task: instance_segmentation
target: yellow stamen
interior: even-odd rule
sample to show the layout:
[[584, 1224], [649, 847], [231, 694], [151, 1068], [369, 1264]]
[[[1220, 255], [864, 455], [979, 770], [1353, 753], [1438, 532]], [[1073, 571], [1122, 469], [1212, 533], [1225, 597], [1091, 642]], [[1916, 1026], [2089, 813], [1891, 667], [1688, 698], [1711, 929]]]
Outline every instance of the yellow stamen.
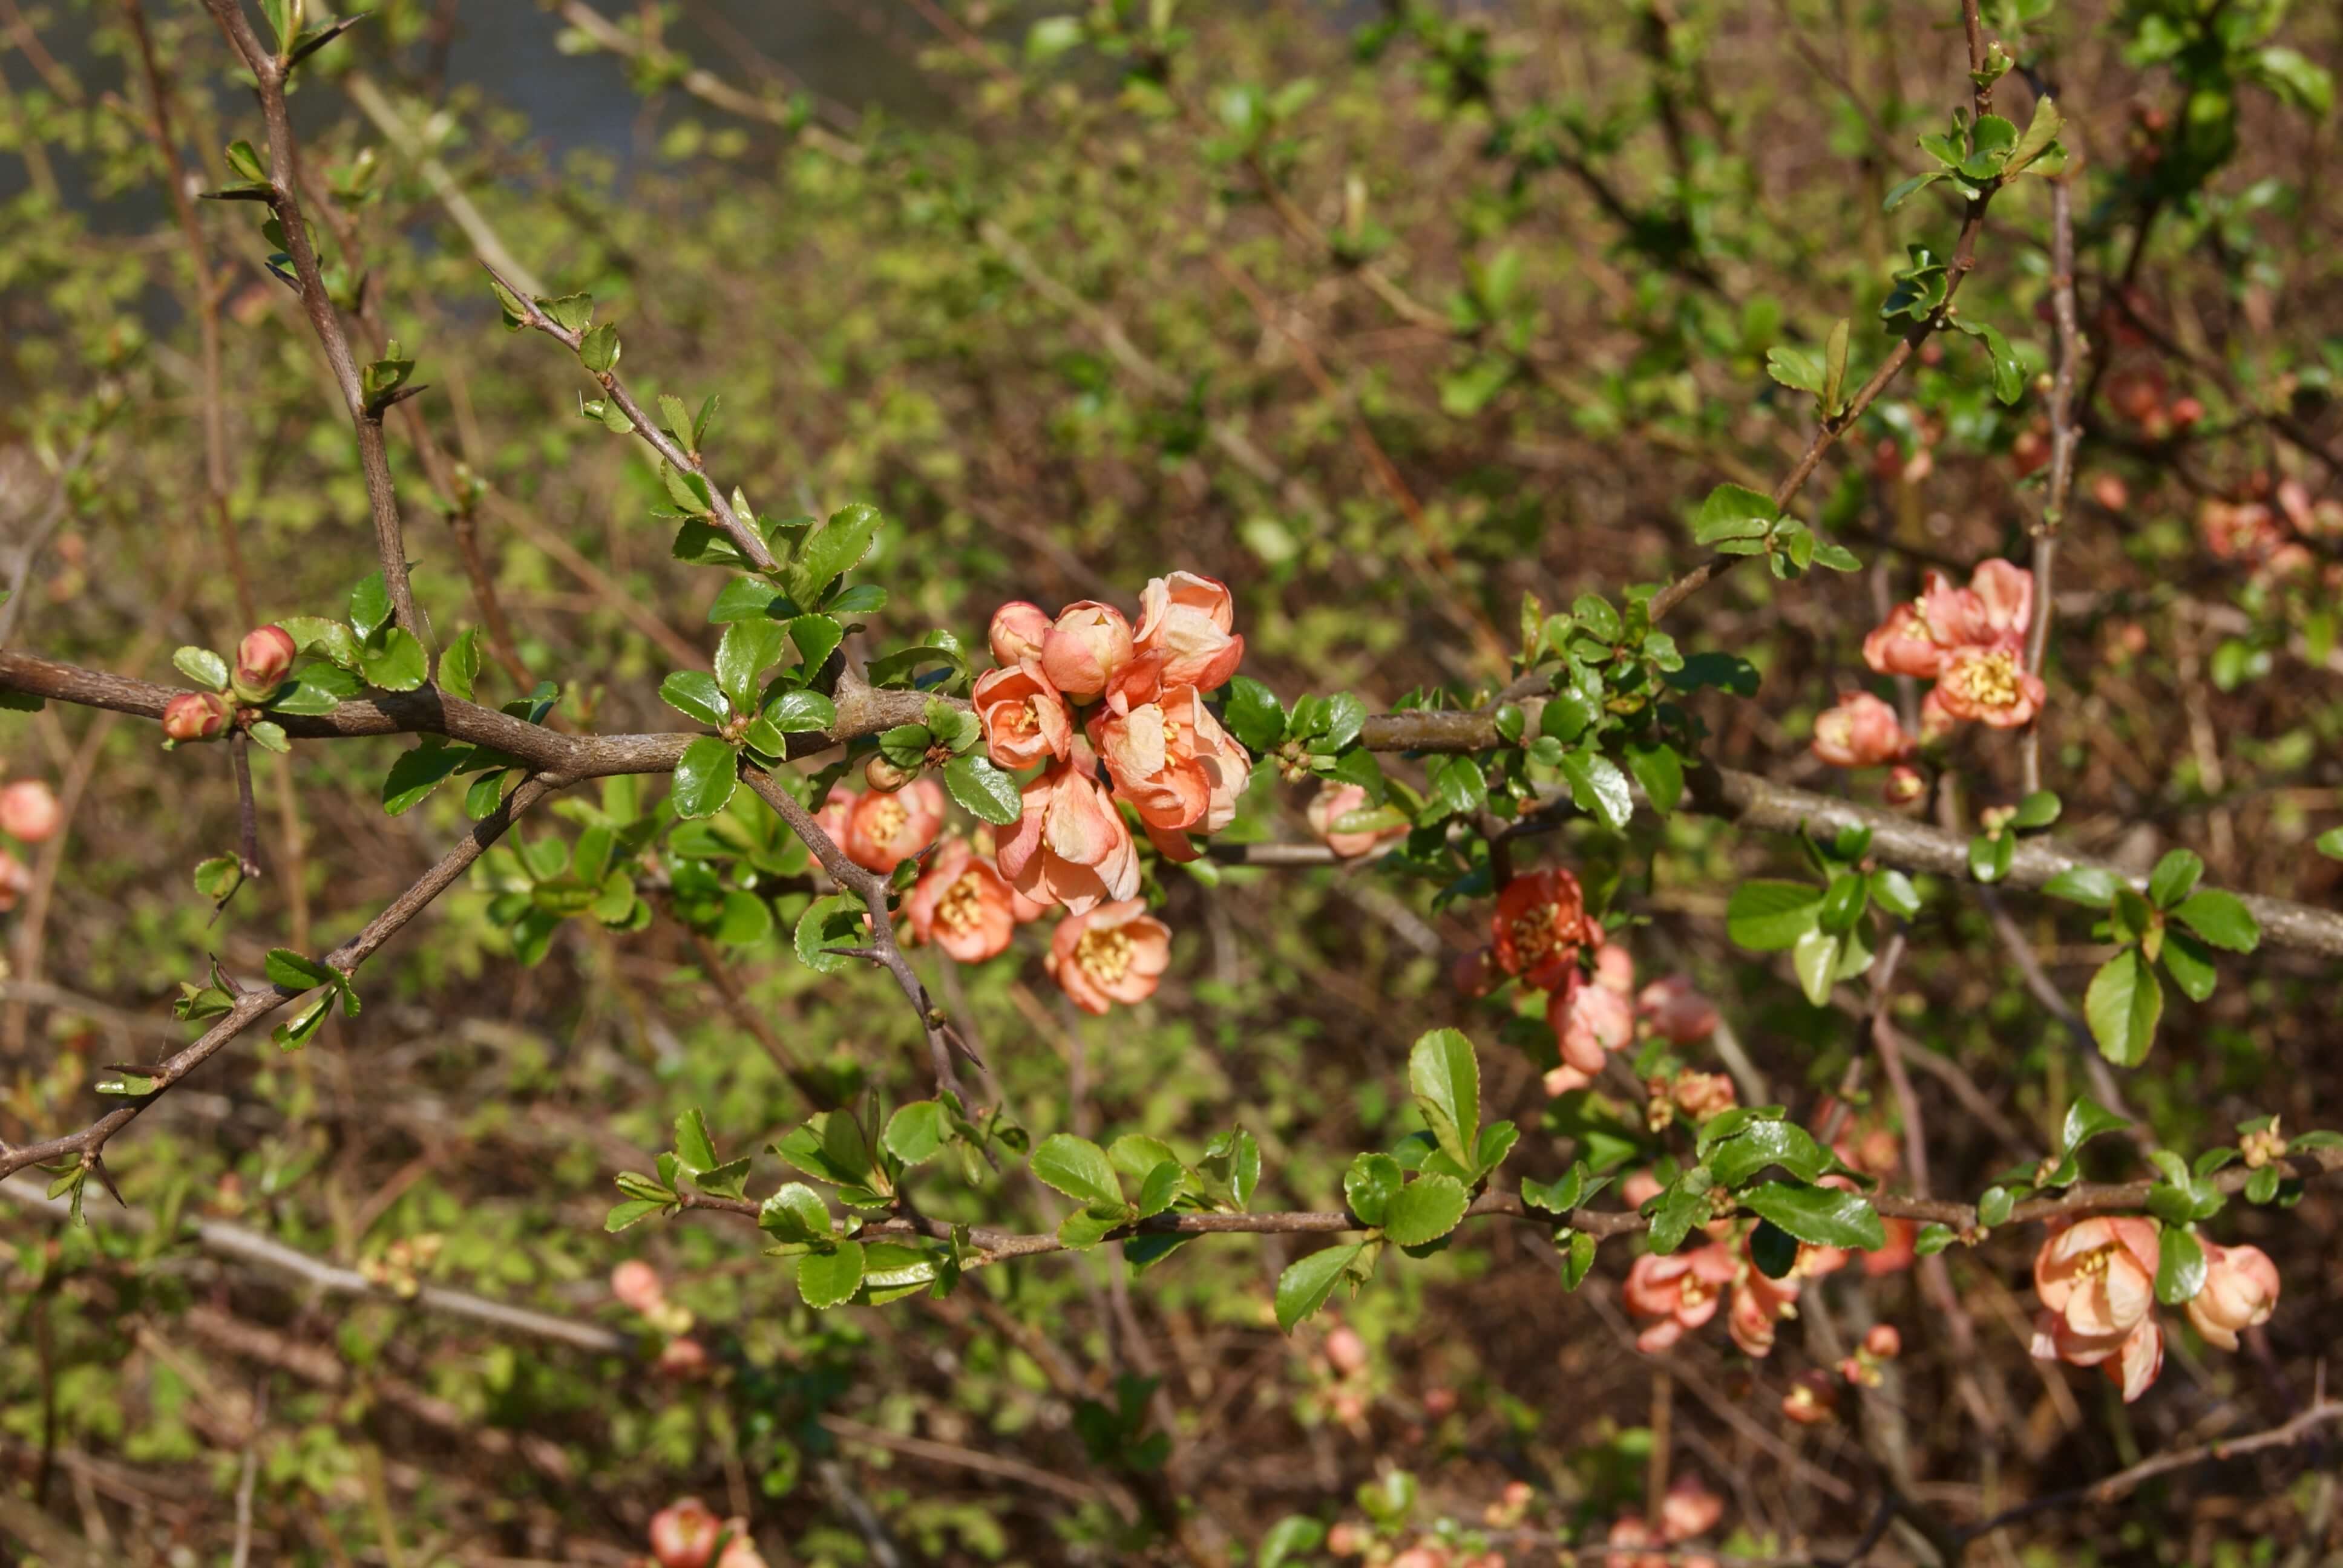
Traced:
[[1134, 955], [1134, 944], [1122, 928], [1093, 928], [1085, 930], [1079, 940], [1073, 955], [1076, 964], [1101, 984], [1111, 984], [1121, 980], [1130, 970]]

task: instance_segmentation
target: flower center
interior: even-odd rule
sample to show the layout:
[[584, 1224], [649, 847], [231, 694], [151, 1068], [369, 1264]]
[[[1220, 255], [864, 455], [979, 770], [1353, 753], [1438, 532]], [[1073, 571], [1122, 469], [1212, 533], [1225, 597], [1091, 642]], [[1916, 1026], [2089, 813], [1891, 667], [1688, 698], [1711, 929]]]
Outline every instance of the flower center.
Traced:
[[980, 880], [977, 873], [971, 871], [962, 875], [947, 889], [938, 904], [935, 918], [938, 923], [955, 933], [967, 931], [976, 927], [980, 920], [982, 904]]
[[1954, 678], [1970, 700], [1980, 706], [1998, 709], [2013, 706], [2019, 697], [2020, 671], [2015, 657], [2007, 651], [1996, 650], [1966, 661], [1954, 673]]
[[1683, 1309], [1695, 1309], [1708, 1302], [1714, 1293], [1713, 1289], [1696, 1274], [1686, 1274], [1680, 1288], [1679, 1301]]
[[1078, 941], [1074, 954], [1076, 964], [1100, 982], [1111, 984], [1121, 980], [1130, 969], [1133, 956], [1133, 942], [1121, 928], [1092, 928], [1085, 930]]
[[1537, 965], [1570, 944], [1562, 928], [1562, 910], [1558, 904], [1549, 902], [1535, 908], [1514, 920], [1510, 930], [1516, 950], [1527, 964]]
[[2074, 1261], [2074, 1273], [2078, 1280], [2087, 1280], [2100, 1277], [2106, 1274], [2110, 1268], [2117, 1247], [2109, 1243], [2097, 1248]]
[[887, 797], [871, 808], [868, 825], [872, 839], [881, 844], [891, 844], [901, 832], [909, 820], [909, 812], [899, 801]]
[[1021, 703], [995, 709], [998, 723], [1012, 735], [1022, 735], [1039, 729], [1038, 699], [1030, 698]]

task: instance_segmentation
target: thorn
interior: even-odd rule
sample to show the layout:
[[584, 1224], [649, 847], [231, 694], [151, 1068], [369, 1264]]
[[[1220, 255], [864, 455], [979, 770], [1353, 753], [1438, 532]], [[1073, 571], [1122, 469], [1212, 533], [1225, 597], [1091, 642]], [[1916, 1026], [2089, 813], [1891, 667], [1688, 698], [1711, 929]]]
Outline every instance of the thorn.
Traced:
[[109, 1194], [120, 1207], [126, 1211], [129, 1207], [122, 1197], [100, 1154], [93, 1152], [87, 1158], [89, 1168], [99, 1179]]

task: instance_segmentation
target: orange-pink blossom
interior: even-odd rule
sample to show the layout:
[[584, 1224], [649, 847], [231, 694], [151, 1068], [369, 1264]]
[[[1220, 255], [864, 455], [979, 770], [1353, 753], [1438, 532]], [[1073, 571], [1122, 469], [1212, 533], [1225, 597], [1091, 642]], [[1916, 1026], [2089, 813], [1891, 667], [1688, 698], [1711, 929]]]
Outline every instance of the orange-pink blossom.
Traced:
[[1098, 698], [1133, 653], [1133, 635], [1127, 618], [1118, 608], [1096, 601], [1081, 601], [1062, 608], [1041, 641], [1041, 665], [1049, 680], [1069, 697], [1080, 701]]
[[2281, 1291], [2277, 1268], [2266, 1253], [2250, 1245], [2227, 1248], [2202, 1241], [2207, 1271], [2198, 1292], [2187, 1302], [2187, 1315], [2206, 1341], [2225, 1350], [2237, 1350], [2238, 1332], [2268, 1322]]
[[1169, 929], [1146, 912], [1143, 900], [1132, 899], [1101, 905], [1062, 920], [1054, 933], [1046, 966], [1076, 1007], [1103, 1016], [1115, 1003], [1132, 1005], [1152, 994], [1169, 963]]
[[1224, 684], [1233, 673], [1243, 653], [1243, 638], [1232, 634], [1233, 608], [1231, 591], [1218, 579], [1176, 570], [1167, 577], [1151, 579], [1141, 595], [1141, 620], [1132, 642], [1137, 654], [1159, 653], [1162, 659], [1162, 680], [1168, 685], [1190, 685], [1208, 693]]
[[855, 800], [848, 812], [845, 836], [840, 845], [850, 860], [882, 875], [890, 875], [900, 863], [924, 851], [934, 840], [941, 828], [946, 800], [941, 788], [932, 779], [920, 779], [892, 793], [872, 791]]
[[1311, 827], [1339, 858], [1353, 859], [1368, 855], [1388, 842], [1407, 837], [1410, 829], [1403, 823], [1371, 831], [1344, 831], [1335, 826], [1344, 816], [1367, 809], [1372, 800], [1363, 786], [1344, 783], [1322, 786], [1310, 802], [1304, 814]]
[[45, 782], [30, 779], [13, 781], [0, 789], [0, 831], [25, 843], [40, 843], [53, 837], [62, 824], [62, 811], [54, 793]]
[[1902, 760], [1912, 753], [1915, 742], [1901, 729], [1894, 708], [1868, 692], [1843, 691], [1837, 705], [1822, 712], [1815, 719], [1810, 749], [1816, 758], [1831, 765], [1847, 768], [1868, 767]]
[[2151, 1312], [2160, 1248], [2154, 1222], [2136, 1216], [2093, 1216], [2058, 1229], [2041, 1244], [2034, 1267], [2035, 1286], [2046, 1310], [2056, 1314], [2072, 1334], [2095, 1337], [2126, 1333]]
[[1647, 1253], [1634, 1260], [1623, 1288], [1623, 1300], [1634, 1316], [1654, 1320], [1637, 1335], [1637, 1348], [1648, 1353], [1669, 1348], [1687, 1332], [1704, 1326], [1717, 1312], [1722, 1290], [1735, 1278], [1736, 1261], [1723, 1244], [1714, 1242], [1701, 1248], [1664, 1256]]
[[1012, 601], [1002, 605], [994, 614], [988, 629], [989, 643], [996, 662], [1003, 667], [1011, 667], [1023, 662], [1038, 660], [1052, 619], [1036, 605], [1026, 601]]
[[967, 840], [954, 837], [937, 852], [904, 902], [904, 913], [915, 940], [932, 942], [959, 963], [980, 963], [1000, 954], [1010, 946], [1016, 922], [1014, 895], [990, 862], [976, 855]]
[[1033, 901], [1064, 906], [1071, 914], [1081, 914], [1106, 901], [1127, 900], [1139, 889], [1140, 871], [1132, 836], [1103, 788], [1072, 762], [1054, 764], [1023, 788], [1021, 819], [997, 848], [998, 867], [1013, 889]]

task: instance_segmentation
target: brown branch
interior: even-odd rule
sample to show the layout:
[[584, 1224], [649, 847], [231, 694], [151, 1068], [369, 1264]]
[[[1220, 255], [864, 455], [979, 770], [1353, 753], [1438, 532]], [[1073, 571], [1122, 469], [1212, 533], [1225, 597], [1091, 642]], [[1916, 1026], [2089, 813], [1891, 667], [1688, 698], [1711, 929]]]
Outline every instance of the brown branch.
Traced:
[[432, 648], [431, 636], [414, 602], [401, 524], [378, 409], [370, 408], [338, 310], [327, 289], [303, 212], [297, 150], [285, 92], [290, 67], [256, 36], [236, 0], [204, 0], [206, 8], [254, 75], [268, 142], [270, 206], [277, 216], [300, 288], [301, 302], [339, 389], [356, 433], [384, 581], [398, 622], [423, 644], [427, 657]]
[[[2056, 340], [2056, 360], [2048, 410], [2051, 430], [2051, 456], [2044, 506], [2033, 530], [2033, 618], [2028, 630], [2026, 656], [2028, 673], [2039, 676], [2044, 668], [2055, 609], [2055, 572], [2059, 538], [2075, 477], [2076, 455], [2083, 433], [2074, 416], [2074, 401], [2082, 348], [2077, 317], [2071, 187], [2067, 176], [2052, 181], [2052, 298]], [[2022, 788], [2029, 795], [2042, 788], [2040, 760], [2042, 718], [2039, 714], [2024, 730], [2020, 751]]]
[[[745, 559], [759, 571], [772, 570], [777, 564], [758, 528], [736, 511], [719, 483], [709, 475], [697, 454], [687, 452], [643, 411], [615, 370], [588, 371], [604, 395], [624, 413], [638, 435], [677, 471], [696, 476], [703, 481], [716, 521]], [[483, 267], [498, 285], [525, 307], [524, 324], [578, 351], [586, 334], [568, 329], [538, 309], [532, 296], [483, 260]]]
[[[126, 1101], [82, 1131], [22, 1148], [0, 1150], [0, 1178], [34, 1165], [75, 1159], [84, 1171], [99, 1171], [102, 1150], [108, 1140], [257, 1021], [306, 990], [272, 984], [238, 993], [228, 1011], [199, 1039], [143, 1072], [156, 1086], [147, 1093]], [[322, 959], [326, 965], [347, 976], [450, 886], [532, 804], [571, 780], [538, 774], [527, 779], [417, 880], [356, 935]]]

